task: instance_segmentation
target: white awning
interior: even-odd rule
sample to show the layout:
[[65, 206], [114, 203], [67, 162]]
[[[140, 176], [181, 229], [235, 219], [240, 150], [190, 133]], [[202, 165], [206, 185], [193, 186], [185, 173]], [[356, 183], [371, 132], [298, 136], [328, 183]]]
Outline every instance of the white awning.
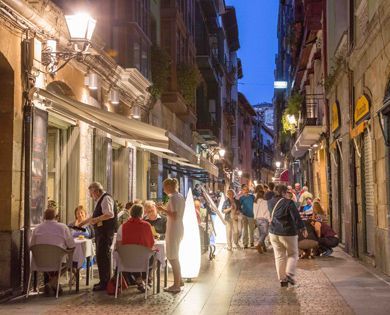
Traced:
[[[81, 102], [77, 101], [66, 96], [55, 94], [43, 89], [34, 89], [33, 92], [43, 97], [50, 102], [49, 111], [66, 115], [83, 121], [116, 137], [125, 139], [135, 146], [155, 154], [159, 153], [164, 155], [164, 157], [182, 165], [187, 165], [192, 167], [203, 168], [199, 165], [197, 156], [195, 151], [170, 132], [158, 127], [153, 126], [146, 123], [111, 112], [106, 111]], [[211, 174], [215, 176], [215, 170], [212, 170], [213, 167], [204, 162], [205, 169]]]
[[295, 158], [299, 158], [305, 155], [308, 150], [311, 146], [319, 141], [324, 130], [323, 126], [305, 126], [295, 143], [291, 151], [292, 156]]

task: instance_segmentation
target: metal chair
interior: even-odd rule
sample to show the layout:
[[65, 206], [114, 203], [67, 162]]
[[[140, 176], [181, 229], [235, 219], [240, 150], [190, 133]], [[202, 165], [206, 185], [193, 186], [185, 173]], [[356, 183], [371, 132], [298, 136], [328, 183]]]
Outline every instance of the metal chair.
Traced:
[[[40, 244], [31, 246], [30, 250], [32, 254], [32, 258], [30, 261], [30, 271], [27, 290], [26, 298], [28, 298], [30, 289], [31, 279], [31, 275], [33, 271], [40, 272], [58, 272], [58, 276], [56, 292], [56, 298], [58, 298], [59, 288], [59, 281], [61, 274], [62, 263], [67, 255], [73, 254], [73, 249], [72, 251], [68, 251], [58, 246], [45, 244]], [[72, 259], [68, 259], [68, 268], [71, 267]], [[71, 282], [70, 284], [70, 291], [71, 289]], [[34, 259], [34, 264], [32, 263]]]
[[150, 260], [154, 256], [153, 264], [153, 268], [156, 260], [155, 257], [156, 253], [152, 250], [144, 246], [138, 245], [129, 244], [127, 245], [119, 245], [116, 249], [117, 256], [116, 254], [114, 259], [116, 260], [117, 272], [116, 284], [115, 293], [115, 298], [117, 298], [118, 289], [119, 281], [122, 277], [122, 272], [146, 272], [145, 299], [147, 299], [148, 285], [149, 276]]

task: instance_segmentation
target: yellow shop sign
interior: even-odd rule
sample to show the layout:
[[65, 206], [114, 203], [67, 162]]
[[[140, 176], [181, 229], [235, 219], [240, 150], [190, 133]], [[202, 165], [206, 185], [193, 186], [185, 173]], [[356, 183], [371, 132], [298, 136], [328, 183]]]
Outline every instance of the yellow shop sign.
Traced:
[[334, 102], [331, 109], [331, 128], [332, 132], [335, 132], [340, 126], [340, 119], [339, 106], [338, 102]]
[[355, 106], [354, 117], [354, 122], [357, 123], [364, 118], [370, 113], [370, 105], [369, 101], [365, 95], [362, 95], [358, 100]]

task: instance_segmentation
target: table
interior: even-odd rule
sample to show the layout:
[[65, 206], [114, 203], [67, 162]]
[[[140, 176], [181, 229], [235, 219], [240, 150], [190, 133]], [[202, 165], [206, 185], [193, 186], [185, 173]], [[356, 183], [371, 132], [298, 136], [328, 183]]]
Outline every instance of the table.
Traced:
[[76, 268], [76, 292], [79, 292], [80, 270], [85, 260], [87, 265], [86, 272], [86, 285], [89, 286], [90, 270], [90, 266], [91, 258], [93, 258], [95, 254], [93, 244], [91, 239], [83, 239], [75, 238], [75, 249], [73, 253], [73, 267]]

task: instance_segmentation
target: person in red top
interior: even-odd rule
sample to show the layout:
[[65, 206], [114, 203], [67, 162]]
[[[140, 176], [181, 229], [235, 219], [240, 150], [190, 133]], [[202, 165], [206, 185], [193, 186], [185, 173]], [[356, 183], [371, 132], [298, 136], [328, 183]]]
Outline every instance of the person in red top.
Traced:
[[[144, 212], [143, 206], [139, 204], [134, 204], [130, 210], [130, 216], [132, 217], [118, 228], [117, 235], [116, 245], [123, 245], [132, 244], [144, 246], [152, 249], [154, 245], [154, 240], [152, 231], [150, 223], [143, 220], [142, 219]], [[145, 288], [143, 282], [141, 274], [137, 273], [131, 274], [136, 278], [136, 282], [139, 290], [144, 293]]]

